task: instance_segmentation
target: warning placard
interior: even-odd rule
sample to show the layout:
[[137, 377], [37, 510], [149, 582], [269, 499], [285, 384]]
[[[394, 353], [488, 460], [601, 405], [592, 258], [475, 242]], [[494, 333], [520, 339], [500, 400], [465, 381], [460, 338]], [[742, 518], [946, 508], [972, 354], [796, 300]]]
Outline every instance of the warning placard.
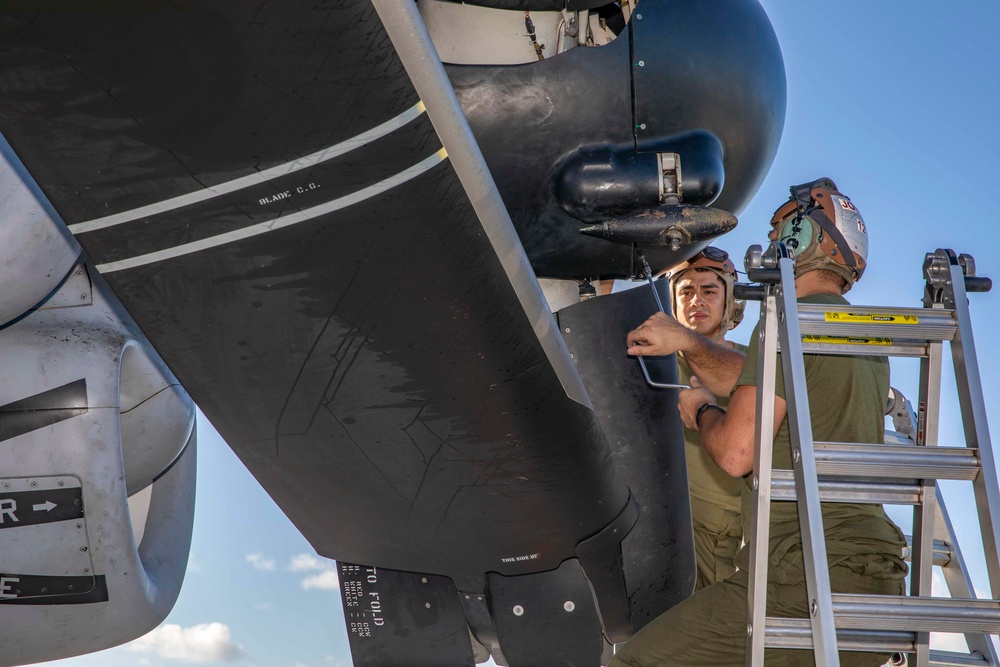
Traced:
[[899, 324], [914, 325], [919, 324], [919, 319], [916, 315], [877, 313], [864, 313], [832, 311], [825, 311], [824, 316], [825, 322], [853, 323], [884, 324]]
[[890, 346], [893, 344], [893, 339], [889, 338], [869, 337], [849, 337], [818, 335], [802, 335], [802, 343], [835, 344]]

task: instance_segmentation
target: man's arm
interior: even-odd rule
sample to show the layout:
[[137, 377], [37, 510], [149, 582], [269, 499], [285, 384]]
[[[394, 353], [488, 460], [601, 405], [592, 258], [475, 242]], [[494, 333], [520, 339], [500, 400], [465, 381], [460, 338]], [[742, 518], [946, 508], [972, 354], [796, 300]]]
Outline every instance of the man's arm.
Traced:
[[[697, 410], [706, 402], [716, 404], [715, 396], [699, 383], [698, 377], [692, 377], [692, 389], [680, 391], [678, 405], [682, 419], [687, 427], [700, 433], [702, 445], [720, 468], [730, 476], [741, 477], [752, 471], [754, 462], [754, 432], [756, 405], [756, 387], [749, 385], [739, 385], [731, 396], [728, 411], [709, 409], [702, 413], [700, 430], [696, 421]], [[786, 414], [786, 402], [781, 398], [775, 395], [774, 412], [774, 436]]]
[[712, 393], [722, 396], [730, 393], [743, 367], [745, 356], [736, 350], [715, 343], [698, 333], [682, 325], [675, 319], [659, 311], [627, 335], [627, 354], [635, 356], [662, 356], [682, 351], [692, 371]]

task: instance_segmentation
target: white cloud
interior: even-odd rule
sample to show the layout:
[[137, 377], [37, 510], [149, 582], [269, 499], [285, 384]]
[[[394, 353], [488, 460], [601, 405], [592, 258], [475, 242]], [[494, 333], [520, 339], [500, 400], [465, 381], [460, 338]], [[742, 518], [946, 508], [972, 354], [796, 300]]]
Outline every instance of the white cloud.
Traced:
[[339, 590], [339, 580], [334, 562], [319, 558], [310, 554], [304, 553], [296, 555], [292, 558], [288, 568], [292, 572], [310, 572], [314, 574], [303, 579], [300, 585], [304, 589]]
[[276, 567], [275, 561], [272, 559], [265, 558], [262, 553], [257, 552], [246, 555], [247, 562], [251, 563], [254, 568], [260, 571], [274, 571]]
[[247, 653], [241, 646], [232, 642], [230, 628], [218, 621], [185, 628], [175, 624], [165, 624], [127, 645], [131, 651], [141, 653], [152, 653], [163, 658], [192, 663], [206, 663], [216, 661], [233, 661], [246, 657]]
[[328, 654], [325, 658], [325, 662], [332, 664], [332, 667], [349, 667], [348, 663], [342, 659], [334, 655]]
[[336, 570], [331, 570], [308, 577], [301, 582], [301, 587], [306, 590], [312, 589], [329, 590], [339, 590], [339, 579]]
[[321, 570], [330, 565], [326, 562], [322, 561], [317, 557], [306, 553], [302, 553], [292, 557], [289, 566], [289, 570], [293, 572], [312, 571]]
[[187, 573], [192, 574], [199, 574], [204, 572], [204, 568], [201, 562], [197, 559], [193, 553], [189, 555], [187, 567]]

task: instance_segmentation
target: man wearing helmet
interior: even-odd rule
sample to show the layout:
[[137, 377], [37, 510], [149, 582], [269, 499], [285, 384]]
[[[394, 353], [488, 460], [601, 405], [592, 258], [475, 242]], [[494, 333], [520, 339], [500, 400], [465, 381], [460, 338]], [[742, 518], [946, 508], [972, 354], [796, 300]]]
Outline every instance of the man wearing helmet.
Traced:
[[[759, 336], [755, 329], [744, 364], [736, 363], [730, 351], [661, 320], [648, 321], [628, 335], [629, 353], [660, 355], [683, 351], [694, 372], [691, 389], [679, 392], [679, 408], [685, 424], [699, 432], [703, 445], [720, 468], [733, 476], [742, 477], [743, 525], [749, 530]], [[843, 296], [862, 275], [867, 259], [867, 230], [856, 208], [828, 178], [791, 188], [792, 198], [773, 215], [769, 239], [782, 241], [796, 253], [795, 289], [801, 303], [848, 304]], [[655, 665], [745, 665], [749, 553], [746, 547], [736, 557], [737, 573], [700, 591], [645, 626], [615, 656], [608, 667], [651, 667]], [[805, 372], [813, 434], [816, 441], [879, 443], [883, 440], [885, 399], [889, 386], [888, 361], [885, 357], [805, 354]], [[821, 503], [832, 591], [842, 593], [902, 595], [907, 567], [901, 558], [905, 538], [878, 504]], [[797, 505], [772, 502], [767, 567], [767, 615], [805, 618], [809, 614]], [[773, 468], [792, 468], [780, 354], [775, 388]], [[812, 656], [800, 650], [767, 649], [764, 661], [768, 666], [812, 664]], [[840, 665], [877, 667], [886, 661], [888, 654], [841, 651]], [[714, 396], [731, 392], [728, 411], [720, 406]]]
[[[725, 578], [736, 571], [734, 559], [742, 540], [743, 532], [740, 519], [741, 503], [741, 481], [726, 474], [717, 466], [702, 446], [697, 431], [685, 427], [684, 436], [697, 568], [695, 591]], [[724, 335], [742, 321], [744, 303], [734, 299], [735, 266], [725, 251], [709, 246], [689, 260], [675, 267], [668, 273], [673, 314], [681, 324], [718, 344], [745, 352], [746, 346], [725, 340]], [[678, 382], [689, 383], [692, 374], [683, 352], [677, 352]], [[728, 395], [716, 398], [720, 406], [728, 405]]]

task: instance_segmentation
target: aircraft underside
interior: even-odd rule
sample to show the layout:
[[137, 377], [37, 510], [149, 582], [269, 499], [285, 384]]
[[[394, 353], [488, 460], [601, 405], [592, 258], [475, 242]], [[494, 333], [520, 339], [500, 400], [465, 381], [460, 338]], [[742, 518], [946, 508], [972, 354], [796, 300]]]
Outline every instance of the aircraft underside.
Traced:
[[[319, 554], [337, 561], [355, 665], [469, 665], [492, 658], [508, 665], [599, 665], [612, 646], [691, 593], [694, 562], [680, 423], [672, 393], [648, 389], [622, 338], [657, 307], [648, 289], [600, 297], [551, 312], [537, 279], [579, 282], [638, 276], [640, 253], [658, 272], [695, 253], [731, 227], [763, 178], [777, 148], [784, 116], [784, 72], [774, 33], [757, 2], [704, 3], [499, 0], [474, 4], [348, 0], [295, 3], [121, 0], [92, 7], [76, 2], [5, 2], [0, 8], [1, 255], [8, 288], [0, 298], [0, 349], [8, 371], [0, 393], [0, 665], [18, 665], [99, 650], [145, 634], [168, 614], [184, 577], [193, 511], [195, 403]], [[658, 380], [676, 380], [671, 358], [649, 363]]]

